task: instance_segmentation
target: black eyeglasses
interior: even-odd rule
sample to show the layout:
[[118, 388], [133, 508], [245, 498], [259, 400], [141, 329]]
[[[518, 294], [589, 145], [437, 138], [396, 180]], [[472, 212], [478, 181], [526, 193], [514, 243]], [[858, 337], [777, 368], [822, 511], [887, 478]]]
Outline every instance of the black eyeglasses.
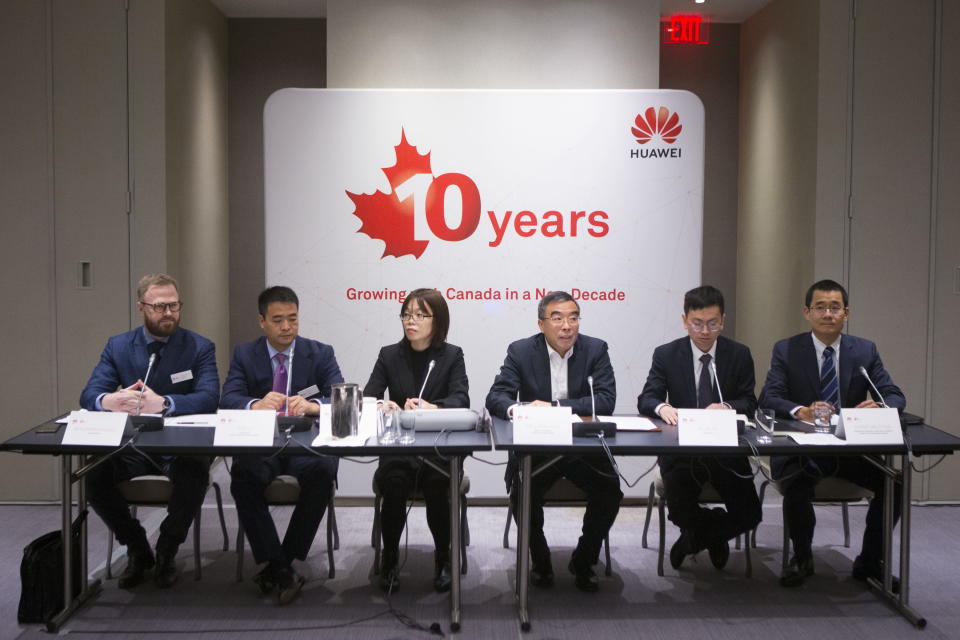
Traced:
[[180, 301], [168, 303], [148, 303], [141, 300], [140, 304], [158, 314], [161, 314], [168, 310], [172, 313], [180, 312], [184, 304]]

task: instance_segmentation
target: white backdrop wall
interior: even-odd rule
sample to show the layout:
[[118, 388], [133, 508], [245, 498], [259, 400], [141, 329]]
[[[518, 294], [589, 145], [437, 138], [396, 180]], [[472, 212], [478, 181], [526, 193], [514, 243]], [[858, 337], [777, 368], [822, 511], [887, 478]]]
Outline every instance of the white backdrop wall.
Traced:
[[[327, 16], [327, 87], [349, 88], [644, 89], [659, 88], [659, 3], [616, 0], [588, 3], [570, 0], [530, 0], [519, 4], [510, 0], [492, 0], [484, 2], [430, 0], [414, 3], [396, 3], [379, 0], [329, 0]], [[503, 496], [502, 469], [467, 460], [466, 469], [472, 480], [472, 496]], [[343, 464], [340, 473], [340, 495], [370, 495], [370, 466]], [[535, 314], [531, 309], [516, 324], [516, 338], [536, 332]], [[486, 373], [486, 379], [470, 380], [474, 393], [491, 382], [496, 370]], [[635, 468], [650, 466], [648, 460], [634, 459], [621, 466], [629, 474]], [[621, 399], [639, 392], [620, 385]], [[365, 380], [373, 361], [354, 375]], [[506, 344], [489, 347], [502, 358]], [[396, 325], [391, 325], [390, 341], [400, 338]], [[583, 332], [603, 335], [602, 328], [591, 326]], [[490, 453], [484, 457], [499, 461], [504, 457]], [[637, 494], [643, 494], [644, 483], [640, 483]], [[391, 145], [400, 142], [395, 133]]]

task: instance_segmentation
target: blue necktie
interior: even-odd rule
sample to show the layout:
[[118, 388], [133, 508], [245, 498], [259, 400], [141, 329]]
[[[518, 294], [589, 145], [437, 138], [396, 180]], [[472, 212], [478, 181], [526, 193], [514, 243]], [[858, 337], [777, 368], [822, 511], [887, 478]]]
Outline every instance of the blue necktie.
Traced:
[[820, 372], [821, 390], [821, 399], [832, 404], [834, 408], [839, 409], [839, 388], [838, 377], [833, 357], [834, 351], [833, 347], [827, 347], [823, 353], [823, 359]]

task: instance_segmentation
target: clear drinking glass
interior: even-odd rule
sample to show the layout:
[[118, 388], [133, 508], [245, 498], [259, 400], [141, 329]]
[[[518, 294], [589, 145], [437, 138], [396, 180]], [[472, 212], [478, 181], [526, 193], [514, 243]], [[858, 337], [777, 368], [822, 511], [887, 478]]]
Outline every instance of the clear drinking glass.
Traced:
[[398, 441], [399, 445], [406, 445], [406, 446], [415, 444], [416, 438], [414, 425], [413, 423], [409, 429], [402, 428], [400, 421], [400, 415], [399, 412], [394, 416], [394, 420], [397, 424], [397, 429], [400, 434]]
[[825, 403], [821, 404], [816, 404], [813, 411], [814, 415], [814, 431], [817, 433], [831, 433], [832, 429], [831, 420], [833, 412], [831, 407], [828, 404]]
[[398, 435], [393, 427], [393, 415], [384, 411], [382, 407], [377, 407], [377, 440], [378, 444], [385, 445], [396, 444], [398, 439]]

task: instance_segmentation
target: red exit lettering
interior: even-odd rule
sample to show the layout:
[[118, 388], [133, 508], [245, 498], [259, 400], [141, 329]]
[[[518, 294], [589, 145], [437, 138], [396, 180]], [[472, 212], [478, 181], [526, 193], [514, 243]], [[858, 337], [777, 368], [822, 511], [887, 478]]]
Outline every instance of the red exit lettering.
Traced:
[[662, 22], [662, 36], [661, 40], [663, 44], [694, 44], [701, 45], [709, 43], [709, 22], [704, 20], [702, 16], [696, 15], [673, 15]]

